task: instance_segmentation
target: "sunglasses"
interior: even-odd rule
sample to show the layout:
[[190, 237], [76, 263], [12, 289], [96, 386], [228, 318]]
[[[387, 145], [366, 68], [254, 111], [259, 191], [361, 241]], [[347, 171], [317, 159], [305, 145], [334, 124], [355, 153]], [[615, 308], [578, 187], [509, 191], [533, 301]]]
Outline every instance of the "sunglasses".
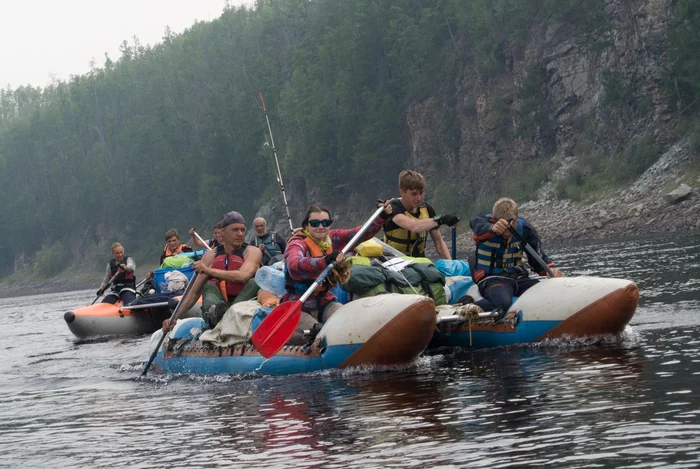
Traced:
[[311, 227], [317, 228], [321, 225], [326, 228], [330, 226], [333, 222], [334, 221], [329, 219], [325, 219], [323, 220], [309, 220], [308, 222]]

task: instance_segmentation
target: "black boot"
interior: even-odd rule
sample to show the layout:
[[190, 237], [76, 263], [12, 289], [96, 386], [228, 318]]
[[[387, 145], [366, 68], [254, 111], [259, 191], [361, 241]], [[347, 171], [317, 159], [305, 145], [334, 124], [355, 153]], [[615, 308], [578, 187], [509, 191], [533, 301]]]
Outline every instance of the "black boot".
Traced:
[[215, 305], [210, 306], [208, 310], [202, 313], [202, 317], [208, 324], [210, 328], [214, 328], [223, 317], [229, 307], [228, 303], [222, 300]]
[[507, 313], [507, 311], [499, 308], [500, 309], [495, 309], [493, 312], [497, 314], [493, 319], [494, 319], [494, 323], [500, 323], [505, 317]]

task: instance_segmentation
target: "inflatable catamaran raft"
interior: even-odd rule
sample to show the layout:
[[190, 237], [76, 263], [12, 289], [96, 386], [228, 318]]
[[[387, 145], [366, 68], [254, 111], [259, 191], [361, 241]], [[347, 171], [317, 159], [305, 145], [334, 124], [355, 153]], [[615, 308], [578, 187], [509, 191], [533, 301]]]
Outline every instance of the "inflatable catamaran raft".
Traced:
[[[629, 280], [582, 276], [544, 279], [516, 299], [502, 320], [496, 322], [490, 313], [477, 314], [469, 311], [469, 306], [449, 305], [437, 307], [438, 326], [430, 346], [455, 346], [475, 348], [483, 348], [538, 341], [560, 337], [580, 338], [604, 335], [617, 335], [623, 331], [635, 313], [639, 297], [639, 291], [635, 283]], [[475, 285], [467, 291], [476, 301], [481, 298]]]
[[[217, 374], [258, 373], [280, 375], [365, 365], [399, 365], [409, 363], [421, 354], [432, 338], [436, 325], [435, 305], [432, 299], [417, 295], [388, 294], [355, 300], [344, 305], [323, 325], [312, 344], [305, 346], [285, 346], [268, 361], [251, 345], [243, 343], [225, 347], [217, 346], [197, 340], [202, 332], [203, 321], [200, 317], [180, 320], [163, 342], [153, 364], [157, 368], [167, 373]], [[160, 342], [162, 331], [156, 331], [151, 338], [151, 347]]]

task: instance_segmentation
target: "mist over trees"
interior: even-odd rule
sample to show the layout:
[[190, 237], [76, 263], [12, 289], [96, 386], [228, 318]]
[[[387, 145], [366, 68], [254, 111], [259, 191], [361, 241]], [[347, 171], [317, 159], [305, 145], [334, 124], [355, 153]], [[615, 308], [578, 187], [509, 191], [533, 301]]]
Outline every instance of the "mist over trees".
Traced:
[[[252, 9], [226, 7], [220, 18], [208, 23], [199, 22], [178, 36], [166, 30], [161, 44], [144, 47], [136, 37], [122, 43], [120, 58], [107, 57], [87, 74], [43, 88], [24, 87], [0, 89], [0, 221], [0, 276], [33, 264], [52, 274], [75, 262], [106, 258], [110, 242], [121, 240], [129, 252], [157, 258], [166, 229], [178, 227], [184, 242], [189, 226], [210, 228], [226, 210], [237, 209], [250, 219], [260, 205], [276, 195], [273, 155], [265, 144], [267, 129], [257, 92], [264, 92], [285, 180], [297, 178], [318, 189], [320, 198], [328, 203], [345, 198], [341, 184], [374, 199], [377, 186], [395, 187], [397, 172], [403, 168], [409, 154], [405, 117], [409, 103], [452, 90], [457, 72], [468, 60], [485, 73], [498, 73], [500, 44], [524, 37], [530, 24], [544, 16], [558, 15], [593, 33], [604, 26], [601, 14], [602, 0], [584, 2], [569, 0], [259, 0]], [[675, 68], [684, 102], [700, 94], [697, 60], [698, 2], [679, 0]], [[681, 34], [685, 27], [695, 35]]]

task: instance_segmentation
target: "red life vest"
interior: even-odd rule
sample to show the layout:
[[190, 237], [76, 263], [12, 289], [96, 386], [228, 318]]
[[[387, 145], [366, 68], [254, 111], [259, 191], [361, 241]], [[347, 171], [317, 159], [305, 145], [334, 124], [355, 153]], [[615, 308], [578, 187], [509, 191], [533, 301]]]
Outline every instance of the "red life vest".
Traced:
[[[230, 271], [239, 270], [244, 262], [244, 254], [248, 245], [245, 242], [239, 249], [230, 254], [225, 253], [223, 245], [217, 246], [215, 250], [215, 258], [211, 266], [212, 269]], [[232, 282], [228, 282], [213, 277], [209, 282], [217, 286], [221, 292], [225, 302], [238, 296], [246, 283]]]

